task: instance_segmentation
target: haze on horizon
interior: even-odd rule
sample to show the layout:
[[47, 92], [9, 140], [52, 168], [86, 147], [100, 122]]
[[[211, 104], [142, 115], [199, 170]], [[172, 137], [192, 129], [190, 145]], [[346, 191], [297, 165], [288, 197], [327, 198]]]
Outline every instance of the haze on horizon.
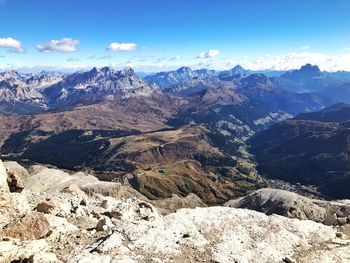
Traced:
[[73, 1], [63, 0], [57, 1], [35, 0], [0, 0], [0, 9], [1, 24], [0, 31], [0, 70], [9, 69], [36, 70], [72, 70], [106, 66], [121, 68], [128, 66], [140, 71], [150, 72], [173, 69], [183, 66], [197, 68], [226, 69], [238, 64], [248, 69], [257, 70], [269, 69], [276, 70], [284, 70], [298, 68], [306, 63], [317, 64], [321, 70], [333, 71], [344, 70], [350, 71], [350, 20], [349, 14], [350, 2], [345, 0], [303, 1], [299, 0], [233, 1], [228, 0], [212, 1], [189, 0], [165, 1], [153, 0], [115, 1], [109, 0]]

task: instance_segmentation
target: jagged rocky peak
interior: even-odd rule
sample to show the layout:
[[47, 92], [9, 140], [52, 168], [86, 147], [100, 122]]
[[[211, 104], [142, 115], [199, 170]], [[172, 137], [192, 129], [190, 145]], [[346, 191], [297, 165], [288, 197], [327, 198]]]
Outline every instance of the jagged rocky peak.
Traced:
[[179, 84], [190, 80], [197, 75], [191, 68], [187, 67], [182, 67], [178, 69], [173, 71], [161, 72], [147, 76], [144, 78], [149, 82], [147, 83], [156, 84], [163, 89], [167, 89], [173, 85]]
[[8, 78], [14, 78], [22, 76], [19, 74], [20, 73], [14, 70], [6, 70], [2, 72], [1, 71], [0, 75], [5, 78], [7, 79]]
[[184, 67], [181, 67], [175, 71], [178, 73], [183, 74], [190, 74], [192, 71], [193, 70], [189, 67], [182, 66]]
[[243, 77], [247, 74], [247, 70], [246, 70], [242, 67], [239, 65], [237, 65], [231, 69], [222, 71], [218, 75], [221, 80], [226, 81], [231, 81], [235, 79], [237, 79]]
[[324, 77], [324, 75], [321, 71], [317, 65], [306, 64], [299, 69], [290, 71], [288, 71], [279, 78], [286, 79], [302, 84], [307, 82], [315, 78]]
[[27, 110], [34, 106], [35, 112], [39, 108], [45, 108], [43, 95], [31, 86], [26, 83], [26, 78], [27, 76], [13, 70], [0, 73], [0, 102], [6, 105], [7, 110], [5, 112], [9, 111], [9, 113], [17, 113], [22, 112], [21, 106], [15, 106], [19, 103], [23, 104], [23, 103], [27, 104]]
[[303, 66], [302, 66], [299, 71], [318, 73], [320, 73], [321, 72], [318, 66], [317, 65], [307, 64]]
[[105, 99], [110, 95], [115, 95], [123, 98], [139, 96], [148, 96], [157, 91], [157, 87], [150, 85], [144, 80], [135, 74], [134, 70], [131, 68], [127, 68], [120, 70], [115, 70], [110, 67], [97, 68], [95, 67], [88, 71], [75, 73], [68, 76], [58, 83], [44, 90], [44, 93], [50, 104], [58, 106], [68, 104], [73, 105], [82, 101], [91, 101]]
[[126, 75], [135, 75], [137, 76], [133, 68], [129, 67], [125, 67], [124, 69], [120, 71], [121, 74]]
[[238, 65], [237, 65], [231, 69], [229, 70], [234, 74], [240, 74], [246, 72], [246, 71], [242, 66]]

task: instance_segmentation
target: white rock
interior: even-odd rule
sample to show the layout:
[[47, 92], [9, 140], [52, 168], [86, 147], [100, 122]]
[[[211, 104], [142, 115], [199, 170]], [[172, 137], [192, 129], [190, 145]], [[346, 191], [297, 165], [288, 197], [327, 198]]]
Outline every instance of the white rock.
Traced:
[[34, 262], [44, 263], [48, 263], [59, 262], [56, 257], [56, 256], [51, 253], [46, 252], [51, 248], [48, 243], [43, 238], [38, 240], [28, 241], [22, 243], [18, 243], [14, 240], [8, 241], [0, 241], [0, 262], [10, 262], [14, 260], [22, 260], [32, 258], [33, 256]]
[[45, 217], [49, 223], [50, 227], [50, 228], [52, 232], [50, 236], [51, 239], [54, 239], [58, 237], [62, 234], [68, 234], [78, 230], [78, 228], [72, 224], [67, 221], [67, 219], [60, 217], [54, 216], [50, 214], [45, 214]]
[[[223, 207], [211, 207], [207, 208], [183, 209], [164, 217], [160, 217], [153, 221], [148, 221], [134, 216], [134, 220], [120, 220], [117, 226], [118, 232], [106, 238], [103, 242], [99, 242], [87, 248], [83, 252], [75, 251], [76, 258], [86, 257], [92, 246], [99, 252], [100, 256], [110, 256], [112, 260], [122, 258], [132, 260], [139, 257], [143, 258], [142, 262], [152, 262], [152, 257], [158, 258], [163, 262], [194, 262], [202, 260], [216, 261], [221, 263], [236, 262], [250, 262], [254, 263], [269, 262], [279, 262], [286, 257], [294, 258], [294, 255], [305, 255], [309, 249], [317, 250], [331, 243], [335, 237], [336, 231], [331, 227], [307, 220], [289, 219], [278, 215], [267, 216], [261, 213], [249, 210]], [[299, 257], [296, 262], [306, 262]], [[134, 202], [126, 201], [131, 207]], [[333, 262], [347, 262], [338, 260]]]
[[9, 190], [7, 180], [7, 174], [6, 169], [2, 161], [0, 159], [0, 194], [3, 193], [9, 192]]

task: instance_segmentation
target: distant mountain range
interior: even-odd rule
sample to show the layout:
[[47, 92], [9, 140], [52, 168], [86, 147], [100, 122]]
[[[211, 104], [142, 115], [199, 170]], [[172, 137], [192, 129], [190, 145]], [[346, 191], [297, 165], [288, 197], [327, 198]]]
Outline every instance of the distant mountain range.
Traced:
[[[42, 72], [35, 74], [21, 74], [15, 71], [7, 71], [0, 73], [0, 112], [7, 114], [28, 114], [35, 113], [49, 109], [54, 109], [76, 105], [80, 103], [91, 103], [105, 99], [109, 96], [129, 97], [142, 96], [148, 96], [154, 92], [160, 92], [171, 93], [175, 95], [183, 95], [201, 91], [206, 87], [225, 86], [245, 95], [268, 103], [280, 110], [295, 114], [305, 111], [316, 110], [336, 102], [350, 102], [350, 92], [348, 87], [350, 82], [350, 73], [344, 72], [329, 73], [320, 71], [319, 67], [308, 64], [298, 70], [294, 70], [283, 73], [279, 76], [270, 77], [262, 73], [246, 70], [238, 65], [229, 70], [217, 71], [205, 69], [193, 70], [188, 67], [182, 67], [174, 71], [162, 72], [149, 75], [143, 78], [139, 77], [132, 69], [116, 70], [107, 67], [99, 69], [95, 68], [89, 71], [66, 74], [55, 72]], [[297, 100], [299, 106], [294, 105]]]
[[[341, 116], [346, 113], [328, 113], [330, 105], [339, 102], [350, 102], [347, 73], [343, 72], [333, 73], [321, 72], [317, 66], [306, 65], [297, 70], [285, 72], [255, 72], [247, 70], [238, 65], [231, 69], [220, 72], [206, 69], [193, 70], [188, 67], [182, 67], [177, 70], [152, 74], [142, 78], [131, 69], [117, 70], [107, 67], [67, 74], [52, 72], [41, 72], [37, 74], [22, 74], [15, 71], [0, 72], [0, 124], [3, 128], [0, 133], [0, 152], [3, 158], [11, 158], [52, 164], [67, 169], [91, 169], [105, 180], [119, 180], [120, 176], [131, 172], [134, 176], [129, 183], [150, 198], [167, 197], [173, 193], [184, 195], [193, 192], [209, 203], [219, 203], [236, 196], [243, 195], [264, 185], [264, 180], [258, 175], [248, 142], [253, 135], [251, 148], [257, 157], [260, 174], [289, 181], [315, 185], [328, 195], [334, 194], [334, 188], [326, 187], [330, 182], [322, 181], [325, 187], [317, 183], [317, 172], [324, 171], [318, 161], [325, 157], [331, 168], [335, 168], [335, 159], [345, 155], [346, 151], [328, 153], [326, 149], [336, 142], [325, 139], [339, 133], [339, 143], [346, 144], [343, 134], [346, 130]], [[302, 170], [298, 170], [298, 165], [308, 170], [309, 161], [314, 162], [320, 170], [310, 171], [303, 180]], [[298, 152], [293, 143], [319, 151], [310, 153]], [[315, 140], [327, 148], [312, 148]], [[293, 141], [297, 133], [301, 135], [300, 140]]]

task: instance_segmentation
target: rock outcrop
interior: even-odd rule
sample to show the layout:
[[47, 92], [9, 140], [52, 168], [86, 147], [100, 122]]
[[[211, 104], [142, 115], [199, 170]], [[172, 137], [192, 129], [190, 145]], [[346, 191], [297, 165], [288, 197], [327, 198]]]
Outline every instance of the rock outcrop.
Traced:
[[236, 208], [245, 208], [264, 213], [268, 215], [277, 214], [291, 218], [295, 218], [304, 220], [308, 219], [317, 222], [321, 222], [328, 225], [342, 225], [350, 222], [347, 218], [350, 214], [350, 205], [346, 203], [338, 202], [333, 201], [333, 202], [308, 198], [292, 192], [281, 190], [266, 188], [262, 188], [244, 197], [239, 198], [235, 200], [228, 201], [225, 206]]

